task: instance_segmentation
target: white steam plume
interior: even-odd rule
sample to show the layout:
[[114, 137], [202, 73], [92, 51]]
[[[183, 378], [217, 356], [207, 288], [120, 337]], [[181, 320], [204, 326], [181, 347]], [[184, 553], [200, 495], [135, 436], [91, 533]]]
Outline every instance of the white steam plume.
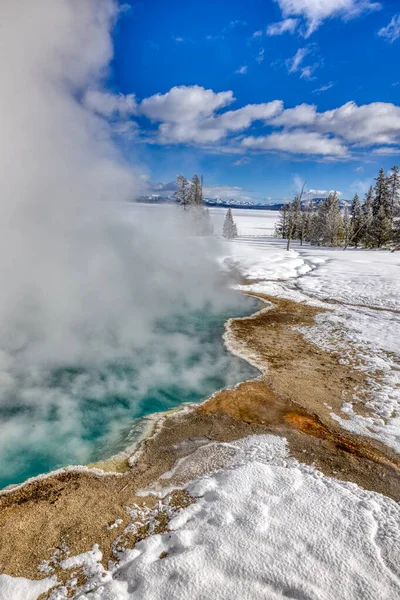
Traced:
[[[87, 453], [71, 436], [71, 431], [79, 431], [78, 391], [59, 393], [41, 383], [41, 369], [65, 365], [89, 365], [126, 356], [144, 346], [154, 348], [151, 364], [140, 376], [139, 389], [158, 379], [167, 382], [186, 375], [165, 372], [165, 352], [170, 351], [184, 355], [192, 350], [186, 336], [171, 335], [168, 339], [169, 348], [159, 349], [154, 324], [156, 317], [171, 314], [184, 304], [199, 308], [206, 302], [222, 307], [226, 301], [225, 291], [216, 287], [218, 276], [210, 246], [181, 233], [179, 219], [156, 212], [149, 218], [134, 210], [129, 220], [122, 203], [140, 192], [141, 176], [124, 162], [112, 140], [112, 133], [107, 123], [81, 102], [87, 89], [100, 89], [113, 52], [110, 32], [118, 16], [118, 5], [112, 0], [4, 0], [1, 4], [0, 68], [1, 76], [0, 113], [0, 408], [12, 410], [15, 403], [33, 407], [38, 424], [34, 431], [28, 428], [30, 417], [21, 412], [10, 420], [4, 420], [0, 436], [0, 453], [24, 435], [28, 444], [46, 439], [49, 433], [74, 445], [75, 458], [85, 460]], [[207, 356], [192, 373], [192, 379], [198, 381], [210, 365]], [[58, 434], [46, 425], [50, 410], [56, 415]], [[102, 383], [90, 381], [93, 398], [103, 394], [92, 390]], [[21, 377], [21, 369], [29, 369], [29, 375]]]

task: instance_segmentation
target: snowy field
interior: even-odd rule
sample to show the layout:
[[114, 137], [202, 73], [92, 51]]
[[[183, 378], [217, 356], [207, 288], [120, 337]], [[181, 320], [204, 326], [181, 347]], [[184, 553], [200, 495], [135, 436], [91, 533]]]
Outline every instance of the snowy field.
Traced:
[[[191, 483], [186, 489], [197, 499], [191, 506], [177, 512], [161, 501], [160, 508], [171, 517], [169, 531], [149, 537], [121, 555], [121, 561], [105, 569], [100, 565], [101, 553], [95, 546], [92, 552], [67, 560], [61, 567], [82, 566], [89, 577], [89, 584], [74, 597], [81, 600], [232, 600], [275, 600], [287, 598], [303, 600], [397, 600], [400, 596], [400, 508], [395, 502], [379, 494], [363, 490], [356, 485], [328, 478], [312, 467], [301, 464], [288, 456], [285, 439], [267, 435], [251, 437], [231, 444], [212, 444], [212, 451], [227, 457], [225, 467]], [[265, 236], [274, 226], [278, 213], [233, 210], [241, 237], [233, 242], [224, 242], [222, 259], [253, 281], [251, 290], [328, 307], [333, 310], [319, 315], [315, 326], [304, 332], [314, 344], [342, 352], [342, 360], [352, 363], [355, 356], [363, 369], [384, 373], [379, 383], [371, 381], [370, 417], [355, 415], [350, 404], [343, 406], [342, 413], [333, 416], [350, 430], [377, 438], [400, 452], [399, 342], [400, 334], [400, 255], [382, 251], [343, 250], [294, 245], [288, 253], [284, 241]], [[31, 582], [2, 575], [0, 579], [0, 600], [34, 600], [55, 583], [51, 577], [41, 582]], [[211, 209], [214, 226], [222, 223], [226, 209]], [[60, 586], [51, 593], [50, 600], [65, 600], [67, 591]], [[135, 522], [135, 510], [130, 512]]]

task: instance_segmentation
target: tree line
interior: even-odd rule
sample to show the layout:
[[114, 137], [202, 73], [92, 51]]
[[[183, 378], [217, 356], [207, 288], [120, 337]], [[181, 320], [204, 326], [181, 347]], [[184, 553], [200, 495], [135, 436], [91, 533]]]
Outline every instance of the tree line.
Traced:
[[375, 248], [387, 246], [394, 250], [400, 249], [400, 176], [398, 167], [394, 166], [388, 174], [381, 168], [378, 175], [375, 179], [375, 185], [370, 187], [362, 203], [356, 193], [353, 199], [350, 212], [346, 207], [343, 213], [340, 209], [338, 194], [334, 192], [316, 205], [311, 201], [307, 203], [302, 202], [304, 187], [300, 194], [291, 202], [282, 207], [279, 221], [276, 227], [276, 233], [281, 237], [288, 240], [287, 246], [289, 250], [291, 240], [299, 240], [301, 245], [305, 241], [315, 245]]

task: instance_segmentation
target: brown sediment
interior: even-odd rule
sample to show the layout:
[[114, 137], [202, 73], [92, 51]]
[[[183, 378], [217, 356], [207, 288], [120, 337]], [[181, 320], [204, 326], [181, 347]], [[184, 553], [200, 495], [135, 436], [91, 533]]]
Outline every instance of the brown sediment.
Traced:
[[[400, 461], [396, 454], [375, 440], [345, 432], [331, 416], [331, 412], [339, 413], [344, 401], [362, 397], [367, 385], [366, 374], [347, 365], [340, 364], [335, 354], [319, 349], [301, 335], [297, 328], [311, 326], [321, 309], [285, 300], [263, 296], [263, 300], [272, 302], [273, 307], [249, 318], [232, 320], [230, 324], [231, 341], [240, 352], [250, 354], [263, 371], [259, 379], [241, 384], [233, 389], [220, 391], [202, 405], [166, 417], [156, 433], [142, 442], [135, 464], [128, 472], [100, 476], [92, 471], [60, 473], [39, 481], [34, 481], [0, 497], [0, 572], [32, 578], [44, 577], [36, 568], [40, 561], [49, 559], [57, 548], [67, 543], [71, 556], [86, 551], [96, 543], [101, 547], [105, 565], [112, 556], [112, 543], [130, 520], [126, 508], [132, 504], [153, 506], [157, 500], [152, 496], [137, 496], [137, 490], [150, 487], [181, 458], [188, 457], [188, 465], [168, 479], [168, 486], [182, 485], [193, 476], [219, 467], [220, 456], [208, 450], [210, 441], [233, 441], [252, 434], [269, 433], [284, 436], [288, 441], [290, 454], [302, 462], [315, 465], [325, 474], [356, 483], [365, 488], [382, 493], [396, 500], [400, 500]], [[123, 519], [122, 527], [110, 530], [106, 527], [118, 519]], [[197, 462], [190, 464], [190, 456], [195, 456]]]

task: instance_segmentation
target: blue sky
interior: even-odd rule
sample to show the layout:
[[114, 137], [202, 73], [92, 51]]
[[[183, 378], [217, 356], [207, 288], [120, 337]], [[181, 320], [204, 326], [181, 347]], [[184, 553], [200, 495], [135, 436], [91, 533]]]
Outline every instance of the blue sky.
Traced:
[[114, 34], [114, 58], [103, 89], [88, 92], [85, 102], [109, 119], [129, 160], [141, 163], [153, 183], [168, 183], [181, 171], [190, 178], [194, 172], [204, 173], [206, 187], [214, 194], [278, 199], [294, 194], [301, 180], [306, 180], [308, 189], [321, 191], [336, 188], [348, 199], [357, 190], [363, 193], [381, 165], [388, 169], [400, 161], [400, 3], [396, 0], [290, 0], [204, 0], [200, 3], [186, 0], [135, 0], [124, 3]]

